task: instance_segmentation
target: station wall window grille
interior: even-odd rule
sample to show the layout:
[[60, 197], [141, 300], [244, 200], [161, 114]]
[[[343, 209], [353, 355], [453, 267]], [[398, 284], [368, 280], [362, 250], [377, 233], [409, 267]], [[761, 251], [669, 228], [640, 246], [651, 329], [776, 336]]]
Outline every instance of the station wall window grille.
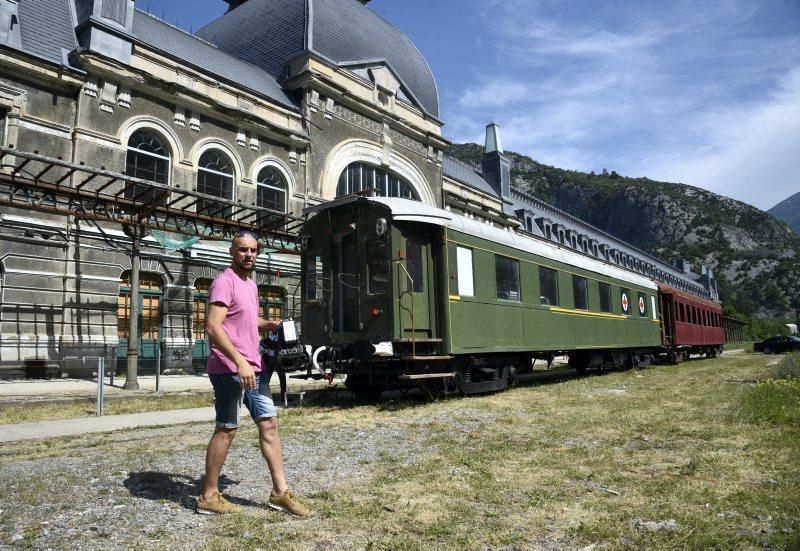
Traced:
[[210, 287], [212, 280], [207, 278], [201, 278], [194, 281], [195, 292], [193, 300], [192, 313], [192, 328], [193, 338], [195, 341], [207, 339], [206, 334], [205, 327], [208, 311], [208, 296]]
[[[198, 163], [197, 186], [197, 192], [230, 200], [233, 200], [234, 172], [230, 159], [221, 150], [209, 149], [202, 154]], [[197, 202], [197, 213], [212, 214], [216, 209], [216, 202], [202, 199]], [[227, 216], [231, 214], [229, 210], [221, 215]]]
[[496, 278], [496, 285], [497, 289], [496, 294], [497, 299], [519, 301], [520, 297], [519, 270], [519, 262], [515, 259], [505, 257], [497, 255], [495, 256]]
[[419, 201], [419, 198], [411, 185], [407, 182], [394, 174], [375, 166], [358, 162], [350, 164], [341, 174], [337, 186], [336, 197], [360, 192], [369, 189], [377, 189], [379, 196], [405, 198]]
[[548, 306], [559, 306], [558, 281], [558, 275], [557, 271], [543, 267], [539, 267], [540, 293], [540, 304]]
[[599, 282], [600, 311], [603, 312], [609, 313], [612, 311], [611, 300], [611, 286], [608, 284], [603, 282]]
[[261, 316], [265, 319], [273, 321], [279, 321], [285, 317], [285, 298], [286, 294], [283, 288], [271, 286], [259, 286], [258, 288]]
[[573, 274], [573, 284], [574, 306], [577, 309], [588, 310], [589, 308], [588, 302], [587, 283], [587, 279]]
[[[158, 340], [160, 333], [160, 321], [162, 290], [162, 278], [157, 274], [142, 272], [140, 276], [140, 334], [142, 340]], [[121, 278], [120, 291], [118, 299], [118, 338], [129, 338], [131, 298], [130, 293], [130, 272], [124, 272]]]
[[286, 212], [287, 208], [287, 184], [283, 176], [277, 168], [269, 166], [260, 170], [257, 179], [257, 206], [266, 208], [280, 212]]
[[[129, 138], [126, 159], [126, 175], [162, 184], [169, 184], [170, 164], [171, 160], [170, 153], [161, 138], [149, 130], [138, 130]], [[147, 203], [151, 202], [155, 197], [157, 192], [144, 185], [136, 185], [125, 188], [125, 198], [132, 199]]]

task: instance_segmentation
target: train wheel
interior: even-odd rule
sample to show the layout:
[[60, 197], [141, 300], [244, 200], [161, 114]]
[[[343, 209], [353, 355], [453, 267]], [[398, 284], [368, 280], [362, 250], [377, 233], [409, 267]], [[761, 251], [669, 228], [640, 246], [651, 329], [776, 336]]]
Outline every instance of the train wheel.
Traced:
[[679, 361], [679, 356], [677, 351], [673, 349], [671, 349], [668, 353], [668, 359], [669, 363], [674, 365], [678, 363]]

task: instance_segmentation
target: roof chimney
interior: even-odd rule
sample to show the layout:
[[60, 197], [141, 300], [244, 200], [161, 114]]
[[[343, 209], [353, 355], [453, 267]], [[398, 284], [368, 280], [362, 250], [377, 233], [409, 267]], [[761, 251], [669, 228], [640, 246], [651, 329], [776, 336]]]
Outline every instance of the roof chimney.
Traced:
[[482, 165], [484, 179], [489, 183], [501, 198], [510, 198], [510, 174], [511, 162], [504, 154], [500, 136], [500, 130], [498, 125], [494, 123], [490, 123], [486, 128], [485, 150]]
[[228, 11], [230, 11], [238, 7], [246, 2], [248, 0], [224, 0], [229, 4], [229, 8]]

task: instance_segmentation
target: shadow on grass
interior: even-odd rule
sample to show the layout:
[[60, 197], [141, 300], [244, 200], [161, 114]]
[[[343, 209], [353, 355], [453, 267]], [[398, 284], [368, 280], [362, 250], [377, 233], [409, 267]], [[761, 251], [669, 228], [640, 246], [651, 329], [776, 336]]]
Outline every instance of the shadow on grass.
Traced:
[[[194, 478], [187, 475], [150, 471], [131, 472], [123, 483], [133, 497], [158, 501], [169, 500], [189, 510], [195, 510], [202, 482], [202, 478]], [[223, 474], [219, 482], [220, 491], [225, 492], [227, 488], [238, 485], [240, 481], [231, 479]], [[243, 506], [262, 507], [263, 503], [257, 503], [250, 500], [233, 497], [225, 495], [231, 502]]]

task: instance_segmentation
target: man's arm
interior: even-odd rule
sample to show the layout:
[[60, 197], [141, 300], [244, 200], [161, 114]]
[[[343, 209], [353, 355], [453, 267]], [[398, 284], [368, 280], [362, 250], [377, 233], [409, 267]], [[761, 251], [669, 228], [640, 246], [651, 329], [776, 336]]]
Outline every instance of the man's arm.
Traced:
[[276, 331], [280, 325], [281, 321], [273, 321], [258, 317], [258, 331], [261, 333], [269, 331], [272, 332]]
[[247, 390], [255, 389], [255, 375], [251, 365], [236, 348], [225, 331], [222, 325], [226, 318], [229, 308], [222, 303], [211, 303], [208, 315], [206, 321], [206, 332], [209, 339], [213, 342], [214, 346], [236, 365], [242, 387]]

